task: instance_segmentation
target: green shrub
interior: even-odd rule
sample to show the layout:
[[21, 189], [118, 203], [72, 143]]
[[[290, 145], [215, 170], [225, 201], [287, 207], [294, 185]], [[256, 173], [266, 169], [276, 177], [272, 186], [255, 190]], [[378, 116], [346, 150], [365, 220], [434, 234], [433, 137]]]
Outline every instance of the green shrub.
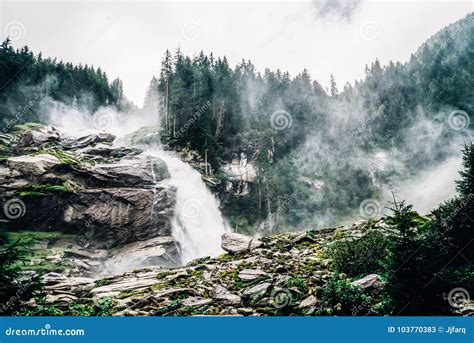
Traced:
[[336, 272], [344, 273], [352, 277], [364, 276], [373, 273], [379, 273], [383, 271], [381, 261], [386, 257], [388, 246], [388, 239], [380, 232], [373, 231], [358, 239], [350, 240], [341, 240], [333, 243], [329, 250], [328, 255], [333, 261], [332, 265]]
[[343, 315], [364, 315], [369, 313], [371, 305], [374, 301], [370, 295], [365, 294], [362, 288], [352, 286], [350, 280], [345, 277], [344, 274], [335, 273], [328, 281], [322, 289], [319, 297], [326, 312], [323, 311], [321, 314]]
[[26, 262], [30, 254], [26, 243], [20, 239], [12, 241], [9, 239], [8, 235], [4, 233], [0, 233], [0, 315], [8, 315], [16, 313], [21, 307], [21, 303], [32, 298], [35, 293], [41, 289], [41, 283], [38, 275], [26, 280], [20, 279], [21, 266]]

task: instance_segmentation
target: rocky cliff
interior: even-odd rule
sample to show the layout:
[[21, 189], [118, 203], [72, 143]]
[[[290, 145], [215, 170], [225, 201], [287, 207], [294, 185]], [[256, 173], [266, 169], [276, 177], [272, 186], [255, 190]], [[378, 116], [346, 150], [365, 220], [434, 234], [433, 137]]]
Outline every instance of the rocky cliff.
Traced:
[[90, 275], [111, 273], [118, 270], [146, 265], [180, 265], [179, 246], [171, 236], [171, 223], [175, 208], [176, 189], [167, 184], [169, 173], [166, 165], [161, 159], [146, 155], [138, 148], [116, 147], [112, 144], [115, 138], [112, 134], [95, 132], [75, 134], [61, 132], [53, 127], [31, 124], [17, 127], [15, 131], [0, 135], [0, 190], [3, 209], [0, 213], [0, 229], [14, 235], [25, 235], [33, 239], [36, 245], [43, 248], [43, 253], [30, 262], [38, 269], [50, 267], [51, 262], [64, 275]]

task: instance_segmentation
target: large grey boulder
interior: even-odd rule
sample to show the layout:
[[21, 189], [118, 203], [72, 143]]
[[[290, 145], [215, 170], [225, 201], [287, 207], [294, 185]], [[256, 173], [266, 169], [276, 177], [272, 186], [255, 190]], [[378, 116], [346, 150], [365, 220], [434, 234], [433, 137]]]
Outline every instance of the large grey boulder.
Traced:
[[30, 155], [16, 156], [8, 158], [7, 164], [10, 168], [18, 171], [27, 176], [39, 176], [44, 174], [49, 171], [49, 169], [55, 166], [60, 164], [59, 159], [49, 154], [41, 154], [37, 155]]
[[220, 285], [216, 285], [213, 291], [213, 293], [212, 298], [221, 302], [225, 304], [236, 305], [236, 304], [240, 304], [242, 301], [241, 297], [230, 292], [224, 287]]
[[245, 270], [241, 270], [238, 275], [241, 280], [248, 281], [252, 281], [261, 278], [268, 277], [268, 274], [267, 274], [263, 271], [259, 269], [243, 269]]
[[78, 138], [72, 137], [65, 137], [61, 142], [62, 147], [66, 149], [77, 149], [92, 145], [98, 143], [110, 143], [114, 141], [116, 137], [112, 134], [105, 132], [96, 132], [98, 133], [93, 133], [82, 136]]
[[368, 288], [377, 288], [383, 286], [384, 283], [381, 278], [380, 275], [376, 274], [370, 274], [360, 279], [352, 282], [351, 284], [352, 286], [361, 287], [365, 289]]
[[222, 235], [221, 247], [226, 251], [232, 253], [237, 253], [254, 249], [259, 247], [263, 244], [260, 240], [249, 237], [241, 234], [235, 233], [226, 233]]
[[150, 186], [156, 183], [170, 177], [167, 166], [163, 160], [148, 156], [140, 158], [127, 160], [123, 160], [118, 163], [100, 164], [89, 169], [91, 180], [104, 183], [108, 186], [117, 185], [122, 185], [140, 187]]
[[179, 244], [172, 236], [163, 236], [159, 237], [155, 237], [144, 241], [139, 241], [127, 244], [111, 250], [109, 256], [110, 256], [105, 264], [107, 271], [111, 274], [117, 273], [126, 270], [130, 270], [150, 266], [176, 266], [180, 264], [180, 249]]
[[95, 297], [99, 298], [118, 295], [121, 292], [125, 292], [133, 290], [145, 289], [159, 282], [156, 278], [157, 272], [155, 269], [150, 271], [146, 271], [135, 273], [131, 272], [125, 274], [119, 278], [115, 278], [105, 279], [108, 284], [101, 286], [93, 288], [90, 292]]
[[310, 307], [316, 305], [317, 301], [316, 297], [312, 295], [310, 295], [310, 296], [301, 301], [299, 305], [297, 306], [300, 308], [305, 308]]
[[44, 126], [36, 129], [37, 130], [26, 131], [22, 136], [20, 140], [17, 145], [18, 148], [29, 147], [34, 146], [34, 147], [42, 145], [49, 142], [55, 142], [59, 141], [60, 137], [59, 133], [54, 127], [48, 126]]
[[245, 290], [243, 293], [243, 295], [251, 297], [258, 297], [262, 296], [268, 291], [272, 284], [269, 282], [263, 282]]

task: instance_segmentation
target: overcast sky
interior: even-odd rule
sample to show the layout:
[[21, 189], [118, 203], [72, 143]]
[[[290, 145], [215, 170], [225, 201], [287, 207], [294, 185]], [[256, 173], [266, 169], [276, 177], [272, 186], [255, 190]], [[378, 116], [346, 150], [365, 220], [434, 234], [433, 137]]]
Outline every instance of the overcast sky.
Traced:
[[327, 87], [331, 71], [335, 76], [340, 89], [346, 81], [352, 82], [363, 76], [365, 66], [377, 58], [384, 64], [390, 61], [405, 61], [424, 41], [443, 27], [474, 11], [473, 1], [389, 1], [347, 0], [292, 2], [285, 1], [241, 2], [149, 1], [144, 2], [130, 1], [115, 2], [107, 1], [18, 1], [0, 1], [0, 28], [3, 40], [9, 34], [15, 47], [27, 45], [35, 52], [67, 61], [100, 66], [112, 79], [118, 76], [123, 79], [126, 96], [141, 107], [146, 88], [152, 76], [158, 74], [162, 57], [166, 49], [175, 50], [179, 45], [185, 54], [193, 54], [203, 50], [216, 56], [226, 55], [233, 66], [243, 58], [251, 60], [260, 72], [266, 67], [288, 71], [294, 75], [306, 68], [314, 78]]

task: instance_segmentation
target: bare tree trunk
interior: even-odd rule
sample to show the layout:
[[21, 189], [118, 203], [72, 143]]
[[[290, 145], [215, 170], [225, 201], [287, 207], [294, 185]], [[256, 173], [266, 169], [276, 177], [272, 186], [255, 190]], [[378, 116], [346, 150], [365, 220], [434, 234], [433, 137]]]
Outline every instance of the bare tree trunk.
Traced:
[[271, 210], [271, 206], [270, 195], [269, 191], [268, 182], [266, 182], [266, 191], [267, 209], [267, 222], [269, 227], [269, 231], [272, 232], [273, 230], [273, 218]]
[[165, 131], [168, 135], [169, 133], [169, 80], [167, 76], [165, 86], [165, 119], [164, 117]]

